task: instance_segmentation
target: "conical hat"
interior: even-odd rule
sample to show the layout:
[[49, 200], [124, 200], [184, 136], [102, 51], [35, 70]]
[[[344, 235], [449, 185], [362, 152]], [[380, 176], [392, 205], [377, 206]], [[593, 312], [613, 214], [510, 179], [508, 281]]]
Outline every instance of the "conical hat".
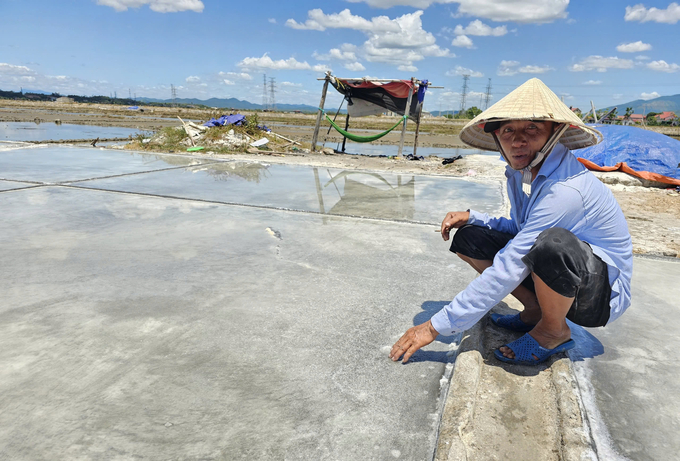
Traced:
[[585, 125], [542, 81], [533, 77], [469, 122], [460, 133], [460, 139], [465, 143], [473, 147], [485, 150], [497, 151], [498, 149], [490, 132], [485, 132], [484, 127], [487, 122], [498, 122], [512, 120], [543, 120], [569, 124], [569, 127], [559, 141], [569, 149], [578, 149], [594, 145], [602, 141], [602, 134], [598, 131]]

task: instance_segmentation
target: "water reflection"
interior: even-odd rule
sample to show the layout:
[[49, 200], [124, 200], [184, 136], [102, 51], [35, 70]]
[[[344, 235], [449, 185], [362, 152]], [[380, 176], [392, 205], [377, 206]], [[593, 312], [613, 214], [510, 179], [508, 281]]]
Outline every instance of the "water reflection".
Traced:
[[[396, 156], [398, 153], [398, 145], [386, 144], [362, 143], [347, 142], [345, 148], [345, 153], [350, 154], [372, 156]], [[449, 158], [456, 157], [460, 155], [464, 156], [473, 154], [499, 156], [498, 152], [491, 152], [478, 149], [454, 147], [431, 147], [419, 146], [416, 151], [417, 155], [426, 157], [430, 155], [434, 155], [443, 158]], [[413, 145], [404, 145], [403, 156], [413, 152]], [[327, 147], [333, 147], [333, 143], [327, 143]]]
[[[396, 176], [396, 184], [391, 183], [381, 175], [376, 173], [346, 170], [334, 175], [328, 170], [328, 175], [332, 178], [322, 186], [319, 179], [318, 168], [314, 168], [314, 173], [320, 212], [326, 214], [361, 216], [369, 216], [386, 219], [413, 220], [415, 212], [415, 175], [405, 182], [400, 174]], [[327, 211], [323, 198], [323, 190], [330, 187], [336, 191], [338, 200]]]
[[23, 141], [39, 141], [58, 140], [81, 139], [94, 139], [98, 137], [103, 139], [110, 138], [125, 138], [137, 134], [139, 130], [129, 128], [115, 127], [107, 127], [84, 125], [69, 124], [55, 123], [45, 123], [39, 118], [35, 118], [33, 122], [4, 122], [0, 123], [0, 140]]
[[249, 182], [260, 183], [265, 178], [269, 177], [268, 165], [257, 163], [225, 162], [210, 165], [196, 171], [204, 171], [213, 178], [218, 181], [226, 181], [234, 177], [238, 177]]

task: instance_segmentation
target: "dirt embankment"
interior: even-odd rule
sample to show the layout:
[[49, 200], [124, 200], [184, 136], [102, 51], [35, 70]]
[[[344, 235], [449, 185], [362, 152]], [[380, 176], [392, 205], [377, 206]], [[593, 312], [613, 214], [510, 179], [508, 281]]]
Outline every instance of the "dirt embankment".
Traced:
[[[58, 103], [0, 100], [0, 122], [56, 122], [100, 126], [117, 126], [138, 129], [144, 131], [154, 131], [179, 124], [178, 116], [187, 121], [203, 122], [232, 112], [226, 109], [209, 109], [139, 106], [139, 110], [131, 110], [124, 106], [96, 104]], [[292, 137], [299, 141], [311, 143], [316, 119], [316, 114], [256, 112], [260, 123], [271, 127], [274, 131], [287, 137]], [[465, 147], [457, 136], [467, 120], [448, 120], [428, 117], [421, 122], [418, 146], [445, 147]], [[378, 131], [386, 130], [398, 122], [398, 117], [374, 116], [351, 120], [350, 131], [361, 135], [374, 134]], [[342, 141], [342, 137], [334, 130], [329, 130], [329, 123], [323, 118], [318, 140], [319, 146], [327, 142], [334, 145]], [[395, 144], [399, 142], [402, 130], [398, 128], [374, 143], [381, 144]], [[412, 146], [415, 138], [415, 124], [409, 121], [405, 137], [405, 146]], [[251, 111], [233, 111], [249, 116], [255, 113]]]
[[[623, 173], [596, 174], [609, 186], [622, 208], [632, 236], [635, 253], [661, 256], [680, 257], [680, 193], [674, 190], [642, 186], [638, 180]], [[177, 114], [185, 120], [204, 120], [223, 114], [224, 110], [142, 107], [145, 112], [131, 111], [124, 107], [88, 104], [67, 104], [20, 102], [0, 100], [0, 121], [33, 121], [37, 118], [43, 121], [59, 120], [63, 123], [129, 127], [145, 130], [155, 130], [169, 126], [178, 126]], [[303, 152], [278, 157], [270, 155], [240, 153], [228, 154], [229, 158], [251, 161], [255, 160], [291, 164], [299, 164], [411, 174], [422, 174], [504, 180], [504, 163], [494, 156], [472, 155], [443, 166], [441, 158], [427, 157], [421, 161], [332, 154]], [[261, 122], [272, 126], [277, 133], [309, 145], [316, 119], [314, 115], [300, 114], [258, 113]], [[464, 147], [457, 135], [464, 121], [430, 120], [422, 124], [418, 145], [449, 148]], [[355, 125], [355, 130], [383, 130], [394, 124], [394, 118], [368, 117]], [[327, 136], [328, 124], [320, 133], [319, 144], [340, 142], [341, 138], [333, 131]], [[396, 130], [379, 141], [392, 144], [399, 141], [400, 132]], [[407, 131], [406, 145], [413, 144], [414, 133]]]

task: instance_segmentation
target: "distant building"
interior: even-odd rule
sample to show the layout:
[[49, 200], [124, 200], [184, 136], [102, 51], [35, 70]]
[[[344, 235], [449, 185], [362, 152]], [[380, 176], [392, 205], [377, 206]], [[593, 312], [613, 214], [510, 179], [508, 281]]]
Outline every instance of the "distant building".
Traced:
[[655, 116], [656, 120], [660, 123], [669, 123], [669, 124], [674, 121], [677, 117], [675, 113], [670, 111], [665, 111]]
[[58, 97], [60, 98], [56, 98], [55, 102], [60, 103], [73, 103], [75, 102], [72, 98], [68, 97]]
[[641, 124], [644, 122], [645, 116], [642, 114], [632, 114], [630, 115], [630, 119], [633, 123], [637, 124]]

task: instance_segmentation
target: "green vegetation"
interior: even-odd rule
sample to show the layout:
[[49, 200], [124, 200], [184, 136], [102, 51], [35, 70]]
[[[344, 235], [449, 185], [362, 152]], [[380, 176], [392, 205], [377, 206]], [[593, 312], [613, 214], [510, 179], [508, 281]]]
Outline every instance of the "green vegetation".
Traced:
[[459, 112], [456, 116], [455, 118], [460, 119], [469, 119], [469, 120], [473, 119], [483, 111], [475, 106], [472, 107], [463, 112]]

